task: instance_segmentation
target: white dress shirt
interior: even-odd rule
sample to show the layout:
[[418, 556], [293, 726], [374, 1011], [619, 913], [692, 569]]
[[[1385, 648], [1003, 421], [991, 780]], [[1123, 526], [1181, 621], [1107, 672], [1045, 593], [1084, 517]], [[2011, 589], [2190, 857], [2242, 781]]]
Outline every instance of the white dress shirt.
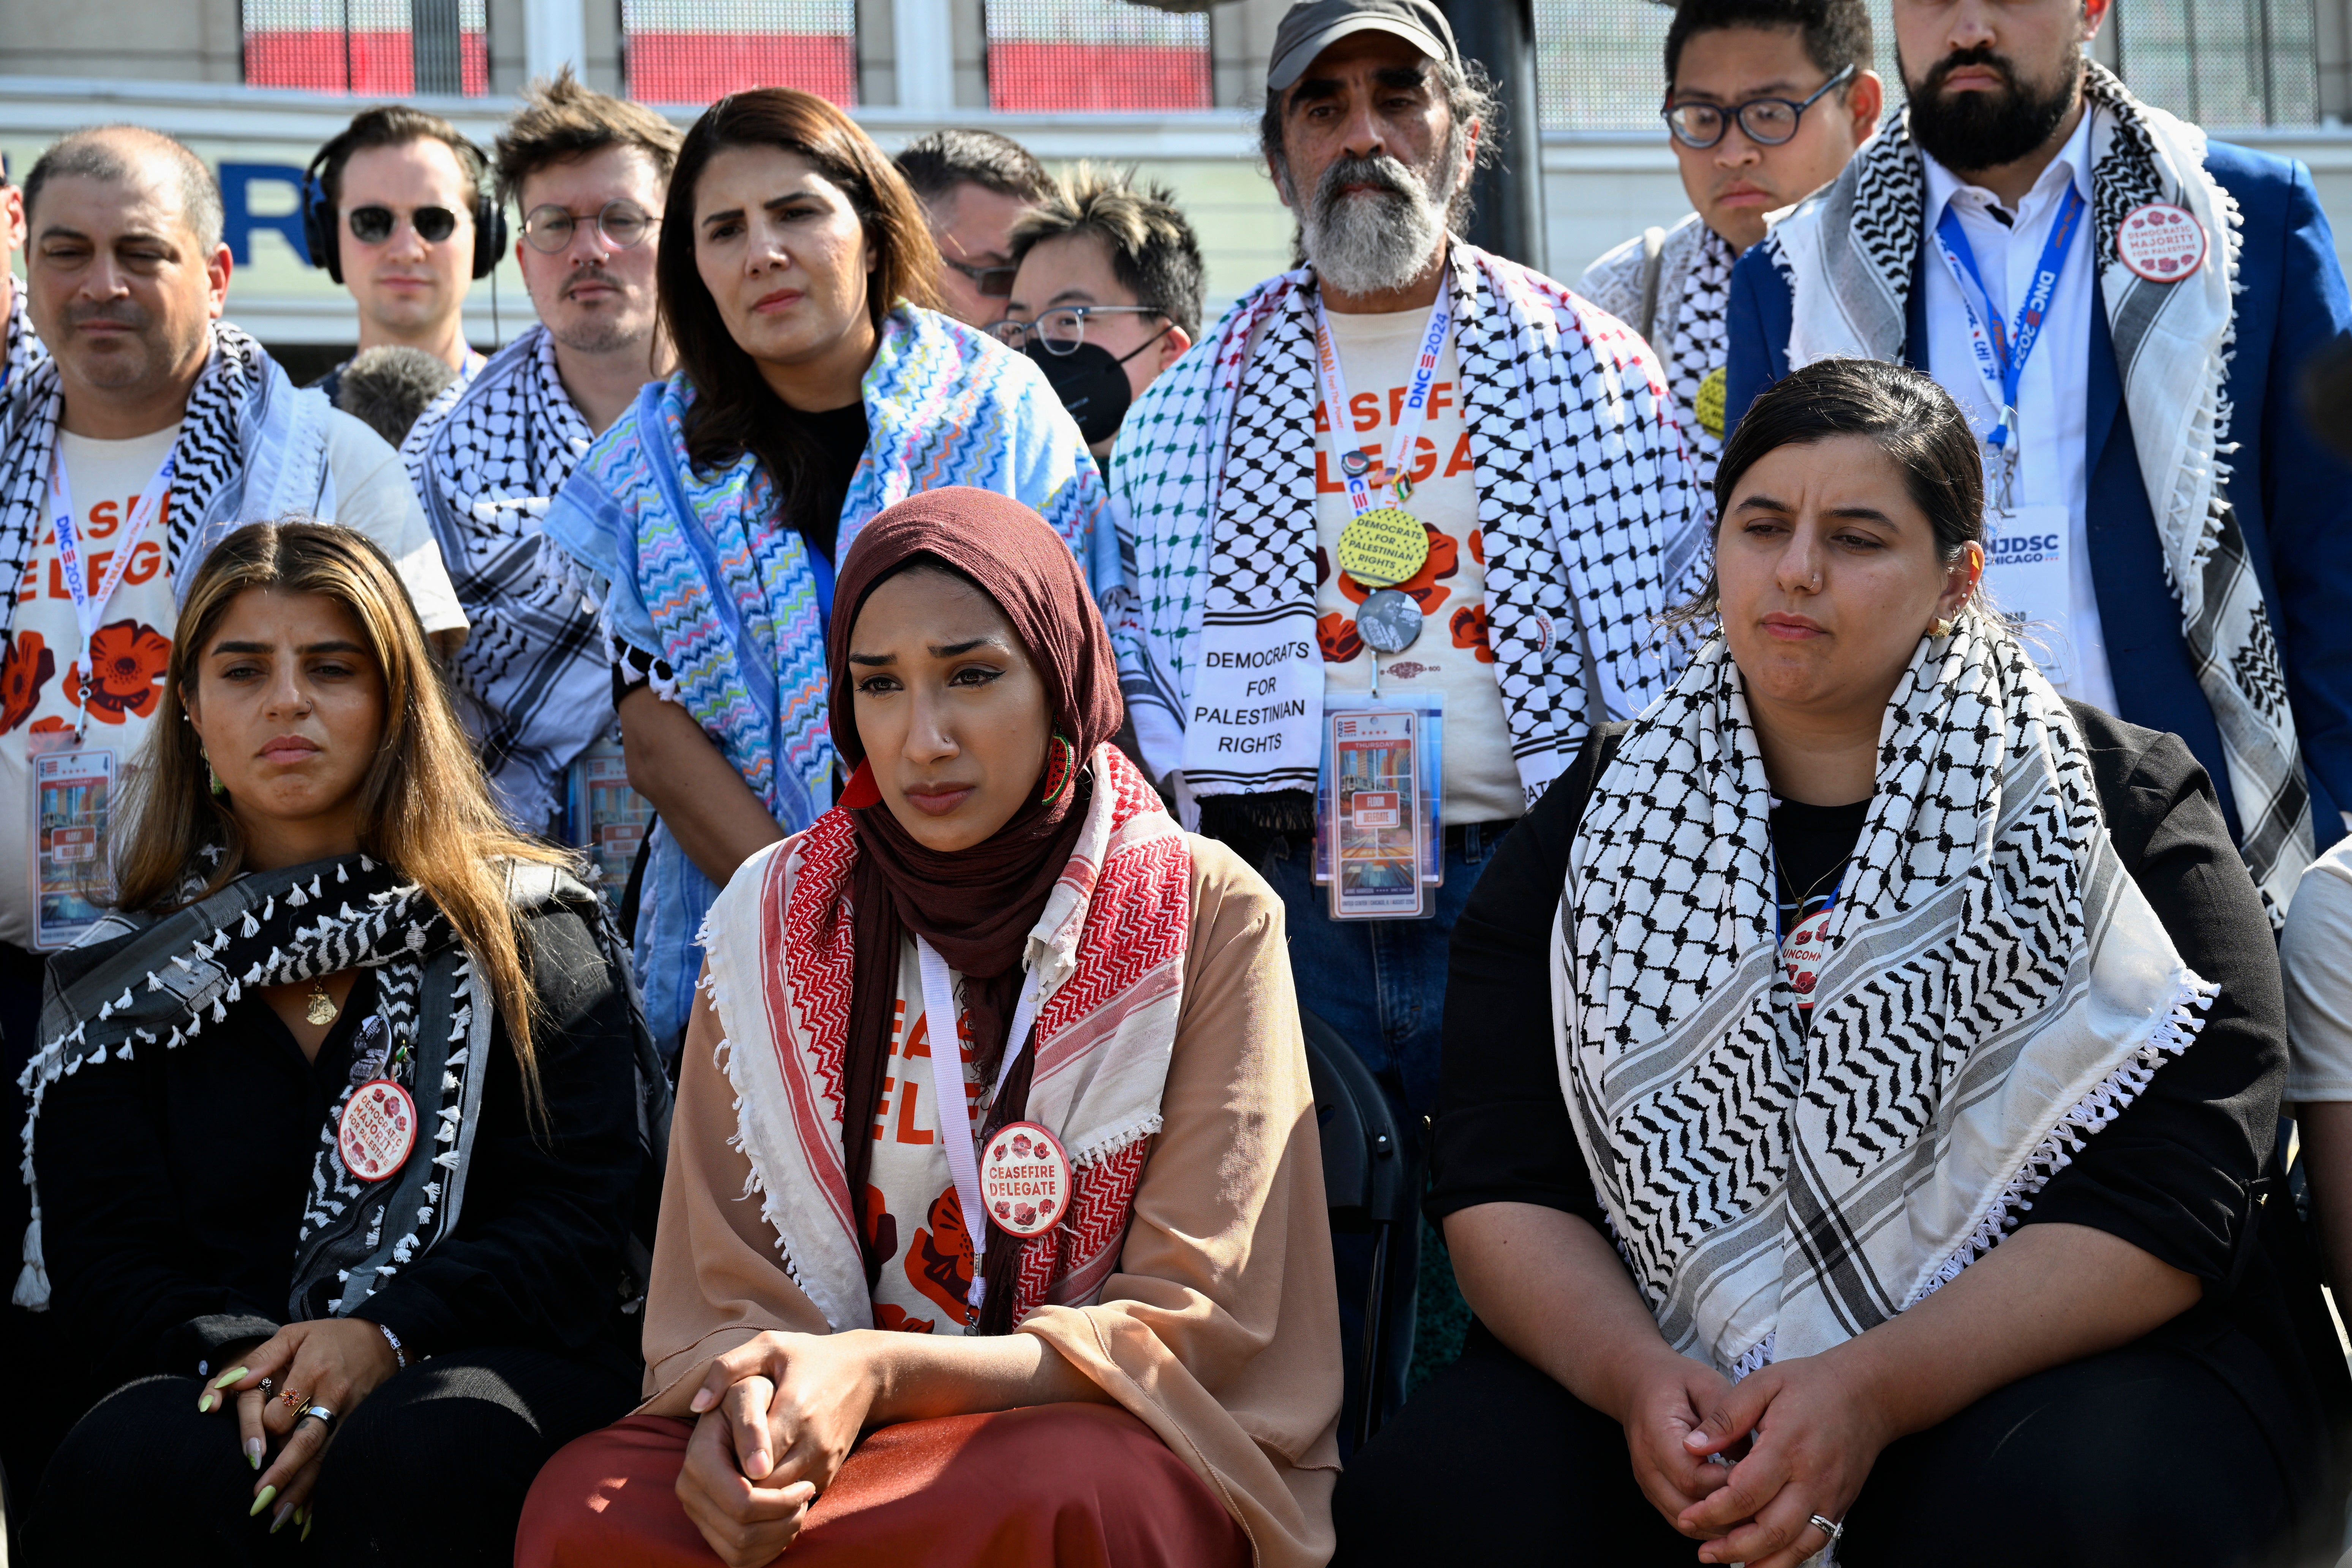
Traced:
[[[2061, 271], [2038, 343], [2024, 366], [2017, 395], [2019, 447], [2013, 499], [2018, 506], [2063, 505], [2068, 516], [2072, 614], [2063, 632], [2071, 656], [2063, 694], [2113, 712], [2116, 702], [2089, 563], [2086, 513], [2088, 355], [2093, 317], [2095, 223], [2086, 209]], [[2085, 110], [2075, 131], [2005, 224], [1992, 215], [2001, 205], [1993, 192], [1965, 183], [1923, 151], [1927, 197], [1923, 239], [1928, 367], [1935, 379], [1953, 395], [1981, 440], [1999, 425], [2000, 410], [1977, 366], [1968, 307], [1934, 233], [1947, 205], [1957, 213], [1991, 302], [2008, 331], [2033, 279], [2065, 184], [2071, 181], [2087, 202], [2093, 197], [2091, 147], [2094, 110]], [[1989, 510], [2000, 500], [1989, 487]], [[1988, 486], [2000, 470], [1990, 465]]]

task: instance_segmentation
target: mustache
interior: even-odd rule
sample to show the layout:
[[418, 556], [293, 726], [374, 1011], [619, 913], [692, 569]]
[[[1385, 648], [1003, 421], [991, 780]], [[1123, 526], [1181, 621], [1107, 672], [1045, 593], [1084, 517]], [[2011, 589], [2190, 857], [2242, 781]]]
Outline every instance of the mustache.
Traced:
[[1955, 70], [1966, 68], [1990, 68], [1999, 75], [2005, 88], [2013, 94], [2020, 85], [2013, 63], [1987, 45], [1979, 45], [1970, 48], [1948, 53], [1931, 67], [1916, 90], [1919, 96], [1930, 96], [1942, 88]]
[[66, 320], [69, 328], [80, 328], [93, 323], [103, 322], [141, 330], [150, 324], [148, 312], [129, 300], [116, 300], [95, 305], [88, 305], [68, 309]]
[[1343, 187], [1351, 184], [1367, 185], [1387, 196], [1410, 199], [1414, 193], [1413, 172], [1403, 163], [1383, 153], [1361, 156], [1344, 154], [1328, 165], [1319, 180], [1316, 198], [1318, 212], [1328, 215], [1347, 194]]

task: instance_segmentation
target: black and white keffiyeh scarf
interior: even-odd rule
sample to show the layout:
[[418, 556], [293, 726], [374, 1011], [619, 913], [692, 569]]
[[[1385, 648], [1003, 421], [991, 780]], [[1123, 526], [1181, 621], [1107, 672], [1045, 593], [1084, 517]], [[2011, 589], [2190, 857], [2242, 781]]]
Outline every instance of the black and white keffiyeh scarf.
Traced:
[[[77, 948], [52, 957], [42, 1012], [42, 1046], [18, 1079], [30, 1109], [23, 1132], [23, 1180], [35, 1190], [15, 1302], [38, 1311], [49, 1302], [33, 1149], [47, 1090], [65, 1076], [132, 1059], [137, 1052], [192, 1048], [247, 991], [365, 967], [377, 973], [377, 1007], [364, 1025], [352, 1079], [321, 1126], [292, 1271], [289, 1321], [348, 1313], [457, 1226], [491, 1058], [496, 1009], [450, 926], [421, 889], [362, 854], [239, 878], [216, 894], [166, 917], [110, 915]], [[336, 1142], [341, 1114], [353, 1089], [376, 1076], [399, 1081], [416, 1101], [420, 1141], [401, 1171], [379, 1184], [362, 1183], [345, 1167]], [[554, 867], [510, 865], [509, 900], [520, 910], [561, 900], [600, 913], [593, 929], [615, 973], [626, 975], [627, 958], [598, 900]], [[639, 1076], [663, 1081], [640, 1019]], [[655, 1115], [666, 1122], [666, 1087]]]
[[[258, 343], [232, 324], [212, 323], [213, 351], [192, 392], [177, 440], [167, 522], [166, 553], [176, 602], [183, 602], [199, 564], [221, 539], [247, 521], [296, 514], [332, 521], [335, 500], [325, 459], [330, 405], [323, 393], [298, 388]], [[25, 571], [37, 541], [52, 524], [47, 504], [63, 395], [56, 361], [44, 357], [10, 387], [0, 411], [0, 576], [11, 624]]]
[[2002, 624], [1972, 610], [1948, 637], [1924, 637], [1886, 710], [1874, 795], [1829, 929], [1807, 1030], [1779, 952], [1769, 830], [1771, 795], [1736, 664], [1712, 638], [1668, 697], [1634, 723], [1597, 782], [1577, 837], [1553, 932], [1554, 1014], [1562, 1089], [1614, 1237], [1670, 1344], [1738, 1377], [1775, 1359], [1818, 1353], [1914, 1305], [1999, 1242], [2034, 1193], [2199, 1036], [2212, 988], [2186, 966], [2110, 842], [2083, 743], [2064, 704]]
[[[1553, 281], [1455, 239], [1449, 253], [1462, 396], [1477, 486], [1490, 641], [1521, 782], [1531, 803], [1573, 757], [1590, 726], [1589, 656], [1609, 710], [1628, 716], [1661, 694], [1673, 677], [1672, 650], [1653, 634], [1653, 617], [1695, 595], [1704, 581], [1708, 510], [1692, 479], [1656, 360], [1635, 334]], [[1313, 789], [1318, 757], [1323, 672], [1316, 635], [1315, 288], [1309, 270], [1270, 279], [1239, 301], [1209, 336], [1156, 381], [1128, 416], [1114, 455], [1111, 485], [1128, 583], [1108, 613], [1139, 744], [1155, 776], [1178, 770], [1193, 796]], [[1231, 742], [1235, 706], [1267, 711], [1270, 728], [1244, 755]]]
[[[1726, 426], [1724, 399], [1729, 281], [1738, 253], [1694, 212], [1665, 233], [1659, 255], [1657, 297], [1650, 342], [1662, 360], [1697, 484], [1711, 492]], [[1596, 260], [1580, 280], [1580, 289], [1601, 308], [1638, 327], [1643, 300], [1644, 250], [1641, 236]]]
[[402, 452], [472, 628], [456, 661], [456, 683], [467, 726], [503, 805], [517, 825], [541, 831], [562, 804], [564, 770], [613, 723], [611, 677], [595, 607], [570, 558], [541, 531], [549, 502], [593, 442], [593, 434], [557, 377], [553, 339], [536, 326], [498, 353], [476, 377], [446, 390], [412, 429]]
[[20, 383], [37, 363], [47, 357], [46, 350], [29, 321], [24, 288], [17, 286], [11, 289], [11, 304], [4, 319], [0, 319], [0, 396]]
[[[2085, 62], [2085, 93], [2093, 112], [2094, 252], [2134, 439], [2188, 647], [2221, 734], [2246, 860], [2274, 921], [2282, 921], [2301, 873], [2315, 856], [2309, 795], [2274, 633], [2228, 492], [2231, 408], [2226, 388], [2242, 222], [2236, 200], [2204, 169], [2205, 132], [2136, 98], [2104, 67]], [[1863, 149], [1836, 180], [1775, 225], [1766, 246], [1792, 290], [1791, 369], [1837, 355], [1900, 360], [1906, 344], [1907, 296], [1925, 220], [1924, 161], [1908, 135], [1906, 115]], [[2150, 202], [2185, 207], [2208, 236], [2211, 262], [2178, 282], [2144, 280], [2121, 263], [2114, 244], [2120, 223]]]

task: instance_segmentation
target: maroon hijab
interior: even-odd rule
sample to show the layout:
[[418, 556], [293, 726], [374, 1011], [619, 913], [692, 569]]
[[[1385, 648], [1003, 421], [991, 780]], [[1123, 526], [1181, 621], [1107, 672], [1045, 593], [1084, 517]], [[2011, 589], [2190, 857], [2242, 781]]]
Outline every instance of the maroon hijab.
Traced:
[[[1028, 1042], [1005, 1040], [1023, 981], [1024, 944], [1076, 845], [1094, 784], [1086, 760], [1118, 731], [1123, 712], [1114, 654], [1105, 627], [1071, 549], [1034, 510], [1006, 496], [966, 486], [922, 491], [880, 512], [858, 533], [840, 571], [829, 637], [831, 733], [845, 763], [859, 770], [843, 801], [855, 823], [859, 852], [849, 889], [856, 911], [853, 991], [845, 1068], [845, 1155], [852, 1200], [859, 1211], [870, 1287], [880, 1267], [866, 1195], [874, 1116], [892, 1029], [900, 951], [907, 931], [919, 933], [966, 979], [966, 1000], [980, 1062], [992, 1073], [1007, 1047], [1022, 1053], [988, 1119], [992, 1127], [1018, 1119], [1025, 1105], [1034, 1054]], [[1054, 730], [1073, 746], [1082, 769], [1075, 785], [1049, 804], [1034, 795], [987, 841], [953, 854], [929, 850], [906, 830], [885, 803], [857, 804], [872, 796], [846, 658], [856, 616], [875, 587], [913, 562], [929, 559], [966, 578], [1000, 606], [1038, 671], [1052, 710]], [[991, 1289], [982, 1330], [1003, 1332], [1013, 1291]], [[987, 1254], [992, 1277], [1017, 1252], [1017, 1240], [994, 1231]]]

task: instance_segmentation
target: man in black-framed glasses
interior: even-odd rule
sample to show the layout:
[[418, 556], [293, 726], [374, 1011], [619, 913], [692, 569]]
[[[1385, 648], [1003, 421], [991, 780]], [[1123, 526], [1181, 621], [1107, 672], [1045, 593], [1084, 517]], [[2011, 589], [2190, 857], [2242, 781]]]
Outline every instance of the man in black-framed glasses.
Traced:
[[[461, 315], [471, 279], [486, 272], [502, 237], [478, 235], [488, 191], [488, 167], [481, 152], [444, 118], [403, 105], [365, 109], [320, 153], [315, 189], [305, 193], [310, 259], [347, 288], [358, 308], [358, 353], [386, 346], [413, 347], [449, 365], [462, 380], [478, 372], [486, 358], [466, 341]], [[318, 384], [332, 399], [341, 397], [342, 364]]]
[[1875, 128], [1885, 98], [1879, 78], [1870, 69], [1873, 32], [1864, 0], [1690, 0], [1677, 10], [1664, 46], [1666, 89], [1662, 112], [1694, 212], [1671, 226], [1651, 228], [1610, 251], [1585, 271], [1580, 290], [1643, 334], [1662, 361], [1702, 482], [1711, 482], [1724, 429], [1727, 299], [1732, 263], [1766, 234], [1766, 215], [1788, 206], [1834, 177]]

